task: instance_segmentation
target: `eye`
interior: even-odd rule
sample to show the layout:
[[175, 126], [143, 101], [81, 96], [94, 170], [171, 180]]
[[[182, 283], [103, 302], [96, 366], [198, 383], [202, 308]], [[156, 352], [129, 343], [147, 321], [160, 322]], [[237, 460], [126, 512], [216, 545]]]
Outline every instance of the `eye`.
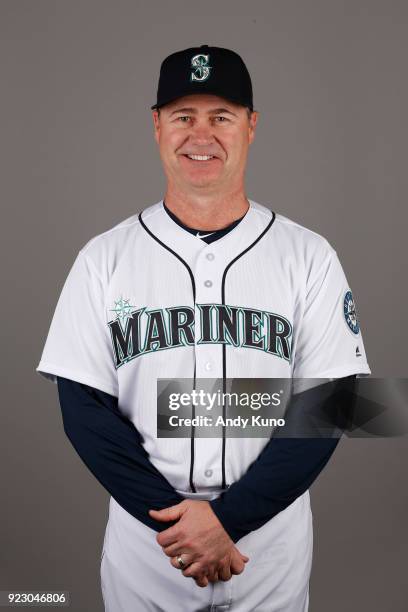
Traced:
[[188, 116], [181, 116], [177, 118], [177, 122], [178, 121], [187, 123], [185, 122], [188, 122], [183, 120], [187, 120], [191, 118]]
[[217, 116], [214, 118], [220, 121], [218, 122], [225, 122], [229, 121], [229, 119], [223, 116]]

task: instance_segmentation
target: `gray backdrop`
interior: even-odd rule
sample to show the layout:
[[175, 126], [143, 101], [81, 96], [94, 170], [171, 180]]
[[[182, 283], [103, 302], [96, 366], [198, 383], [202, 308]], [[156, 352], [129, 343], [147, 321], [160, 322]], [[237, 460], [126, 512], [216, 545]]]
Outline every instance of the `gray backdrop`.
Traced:
[[[3, 272], [3, 404], [1, 433], [2, 471], [0, 589], [70, 589], [75, 611], [103, 609], [99, 581], [99, 562], [109, 497], [78, 457], [63, 432], [56, 387], [35, 372], [59, 293], [78, 250], [92, 237], [161, 198], [165, 184], [153, 135], [150, 106], [154, 101], [160, 63], [165, 55], [191, 45], [210, 44], [233, 48], [244, 57], [253, 78], [255, 107], [260, 113], [259, 129], [250, 153], [247, 181], [248, 196], [324, 235], [337, 250], [356, 298], [368, 357], [374, 376], [406, 377], [407, 307], [407, 154], [406, 110], [408, 106], [406, 70], [408, 3], [401, 1], [282, 1], [164, 2], [57, 0], [4, 0], [0, 1], [2, 250]], [[311, 612], [382, 611], [402, 612], [407, 609], [406, 562], [407, 545], [406, 438], [344, 440], [312, 490], [315, 533], [314, 561], [311, 585]]]

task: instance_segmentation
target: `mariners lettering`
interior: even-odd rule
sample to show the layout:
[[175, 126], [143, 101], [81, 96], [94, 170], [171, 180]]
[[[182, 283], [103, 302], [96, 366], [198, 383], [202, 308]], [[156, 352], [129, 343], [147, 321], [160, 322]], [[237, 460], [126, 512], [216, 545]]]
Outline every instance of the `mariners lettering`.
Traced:
[[[218, 304], [196, 304], [199, 332], [196, 343], [226, 344], [233, 347], [254, 348], [289, 361], [291, 357], [292, 324], [284, 317], [271, 312], [250, 308]], [[124, 314], [123, 308], [115, 319], [108, 322], [114, 354], [116, 368], [141, 355], [167, 349], [185, 346], [193, 346], [195, 342], [195, 313], [193, 308], [186, 306], [178, 306], [161, 309], [148, 310], [144, 308], [133, 310], [128, 308]]]

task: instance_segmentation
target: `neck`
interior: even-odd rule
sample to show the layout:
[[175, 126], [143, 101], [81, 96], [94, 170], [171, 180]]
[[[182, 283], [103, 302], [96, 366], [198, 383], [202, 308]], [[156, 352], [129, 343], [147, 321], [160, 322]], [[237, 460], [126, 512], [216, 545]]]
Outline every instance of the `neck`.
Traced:
[[242, 217], [247, 211], [250, 206], [243, 190], [227, 194], [189, 194], [167, 187], [164, 199], [167, 208], [176, 215], [181, 222], [188, 226], [201, 230], [211, 229], [212, 230], [222, 229], [226, 227], [236, 220]]

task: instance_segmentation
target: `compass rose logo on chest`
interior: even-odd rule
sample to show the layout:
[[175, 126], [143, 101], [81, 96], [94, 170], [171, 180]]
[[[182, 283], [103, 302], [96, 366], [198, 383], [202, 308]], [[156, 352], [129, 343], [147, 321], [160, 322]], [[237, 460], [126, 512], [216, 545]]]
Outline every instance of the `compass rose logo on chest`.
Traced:
[[122, 296], [120, 299], [114, 302], [115, 306], [111, 311], [116, 313], [116, 318], [120, 323], [125, 325], [128, 318], [130, 318], [133, 310], [136, 307], [130, 304], [130, 299], [124, 299]]

